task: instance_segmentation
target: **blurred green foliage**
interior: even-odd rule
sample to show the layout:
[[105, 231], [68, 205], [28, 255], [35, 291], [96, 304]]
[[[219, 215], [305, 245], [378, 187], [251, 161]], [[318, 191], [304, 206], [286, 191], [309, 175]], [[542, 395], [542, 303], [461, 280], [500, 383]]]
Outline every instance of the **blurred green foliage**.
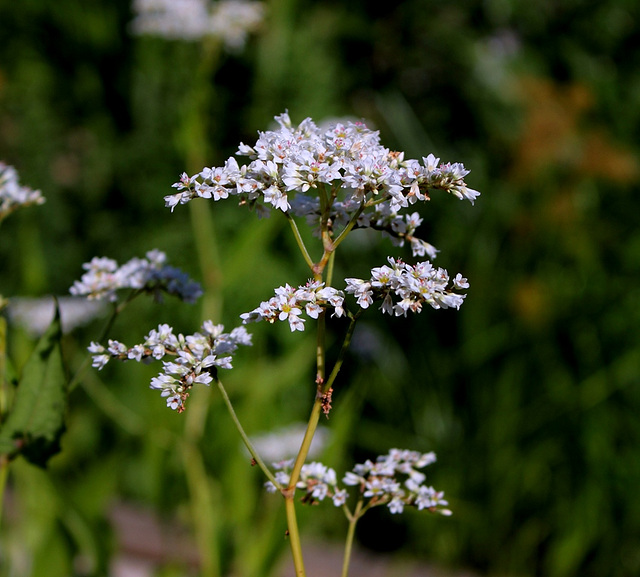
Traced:
[[[437, 196], [422, 211], [427, 238], [441, 250], [439, 264], [470, 278], [471, 290], [461, 311], [425, 311], [414, 319], [389, 319], [369, 310], [354, 335], [354, 349], [334, 395], [334, 443], [324, 462], [338, 468], [398, 446], [439, 453], [431, 481], [449, 495], [455, 517], [445, 520], [373, 511], [360, 529], [360, 542], [376, 550], [393, 550], [488, 574], [625, 577], [640, 574], [640, 505], [634, 494], [640, 484], [640, 318], [637, 136], [640, 118], [640, 55], [635, 37], [640, 15], [635, 0], [458, 1], [410, 0], [375, 7], [369, 2], [269, 1], [267, 22], [241, 55], [220, 54], [217, 68], [207, 79], [212, 89], [206, 129], [207, 165], [219, 165], [286, 108], [294, 121], [350, 116], [380, 128], [385, 145], [416, 157], [432, 152], [446, 161], [462, 161], [471, 171], [468, 183], [483, 193], [475, 207]], [[124, 261], [156, 246], [195, 278], [201, 278], [189, 211], [180, 207], [171, 215], [161, 201], [188, 162], [185, 129], [201, 52], [199, 45], [130, 36], [131, 9], [127, 1], [1, 0], [0, 9], [0, 158], [18, 168], [23, 184], [42, 189], [47, 205], [16, 214], [4, 224], [0, 235], [1, 295], [65, 294], [87, 260], [98, 254]], [[220, 399], [204, 394], [189, 404], [196, 416], [172, 414], [146, 386], [156, 368], [127, 365], [89, 373], [84, 384], [73, 392], [63, 450], [45, 473], [21, 462], [14, 469], [0, 557], [6, 575], [105, 575], [119, 545], [111, 521], [116, 503], [133, 502], [154, 509], [161, 517], [189, 525], [210, 545], [209, 574], [267, 575], [283, 545], [284, 521], [275, 498], [262, 496], [260, 475], [249, 466]], [[229, 327], [284, 282], [304, 282], [307, 272], [289, 256], [296, 253], [284, 219], [263, 220], [223, 203], [211, 208], [218, 251], [212, 284], [223, 322]], [[288, 335], [287, 328], [256, 325], [255, 347], [240, 354], [225, 381], [250, 434], [306, 418], [313, 391], [313, 336]], [[161, 321], [191, 333], [200, 322], [199, 309], [168, 301], [163, 305], [137, 302], [116, 325], [113, 337], [133, 344]], [[381, 265], [386, 255], [410, 256], [390, 246], [373, 246], [357, 231], [337, 262], [337, 272]], [[99, 328], [96, 324], [64, 338], [68, 362], [77, 369]], [[160, 576], [188, 571], [177, 542], [158, 560]], [[335, 538], [344, 528], [338, 514], [328, 510], [314, 530]], [[27, 337], [15, 326], [9, 336], [14, 356], [26, 360]]]

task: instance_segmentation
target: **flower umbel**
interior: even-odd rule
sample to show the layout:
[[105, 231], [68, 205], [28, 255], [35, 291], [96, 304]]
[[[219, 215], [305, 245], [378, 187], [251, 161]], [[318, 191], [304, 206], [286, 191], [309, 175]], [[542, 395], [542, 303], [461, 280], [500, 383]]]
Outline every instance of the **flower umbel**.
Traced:
[[443, 308], [454, 308], [459, 309], [466, 296], [453, 291], [468, 288], [469, 284], [460, 274], [456, 275], [448, 288], [450, 277], [445, 269], [433, 267], [431, 263], [426, 261], [412, 265], [387, 257], [390, 266], [385, 265], [371, 269], [371, 278], [366, 280], [351, 278], [344, 279], [347, 284], [345, 291], [356, 296], [359, 307], [367, 308], [376, 300], [382, 300], [381, 311], [385, 313], [406, 316], [407, 311], [420, 312], [424, 303], [436, 309]]
[[[447, 516], [452, 512], [445, 507], [449, 504], [444, 498], [444, 493], [424, 484], [427, 476], [419, 470], [435, 462], [437, 458], [433, 452], [423, 454], [415, 451], [395, 449], [391, 449], [388, 454], [377, 457], [375, 462], [368, 460], [364, 463], [355, 465], [352, 471], [346, 473], [342, 482], [349, 487], [355, 487], [359, 498], [365, 500], [366, 504], [359, 510], [363, 513], [373, 506], [386, 505], [393, 514], [402, 513], [406, 505]], [[303, 465], [300, 477], [295, 487], [304, 491], [303, 502], [313, 504], [330, 497], [336, 507], [344, 506], [349, 497], [348, 489], [339, 487], [335, 471], [318, 462]], [[293, 464], [293, 460], [285, 460], [273, 464], [278, 482], [285, 486], [289, 485], [289, 477]], [[265, 486], [270, 493], [275, 491], [274, 484], [268, 481]]]
[[193, 303], [202, 295], [202, 290], [199, 284], [189, 278], [187, 274], [176, 268], [166, 265], [166, 254], [158, 250], [153, 250], [146, 253], [146, 258], [133, 258], [120, 267], [115, 260], [105, 257], [95, 257], [88, 263], [84, 263], [83, 268], [87, 271], [70, 289], [70, 293], [75, 296], [85, 296], [89, 299], [106, 299], [113, 302], [117, 300], [117, 289], [133, 289], [152, 293], [159, 298], [162, 292], [177, 296], [186, 302]]
[[[93, 355], [93, 366], [101, 370], [111, 359], [143, 361], [154, 359], [163, 361], [164, 371], [152, 379], [150, 387], [161, 391], [161, 396], [166, 398], [167, 406], [179, 412], [184, 411], [184, 405], [192, 387], [196, 384], [208, 385], [215, 379], [217, 368], [232, 369], [232, 357], [239, 345], [251, 346], [251, 336], [243, 326], [237, 328], [226, 334], [222, 325], [214, 325], [210, 320], [202, 324], [201, 331], [185, 337], [181, 334], [175, 335], [172, 327], [163, 323], [150, 332], [142, 343], [129, 347], [115, 340], [108, 340], [108, 347], [92, 342], [88, 349]], [[164, 361], [165, 356], [175, 357], [173, 361]]]
[[306, 285], [293, 288], [287, 284], [275, 289], [275, 296], [268, 301], [262, 302], [260, 306], [250, 312], [241, 314], [243, 324], [265, 320], [272, 323], [278, 320], [282, 321], [288, 320], [292, 332], [297, 330], [304, 331], [305, 319], [301, 318], [303, 311], [312, 319], [317, 319], [320, 313], [329, 307], [334, 308], [334, 315], [340, 318], [344, 313], [343, 305], [344, 293], [331, 287], [326, 287], [323, 282], [309, 280]]
[[429, 201], [429, 191], [441, 190], [472, 202], [479, 196], [478, 192], [467, 187], [464, 178], [468, 172], [461, 163], [442, 163], [432, 154], [419, 160], [404, 160], [404, 153], [391, 151], [380, 144], [379, 133], [358, 122], [337, 123], [321, 130], [309, 117], [295, 128], [286, 112], [276, 118], [279, 130], [262, 132], [254, 146], [240, 144], [237, 155], [250, 157], [250, 163], [241, 165], [231, 156], [222, 167], [204, 168], [199, 174], [188, 176], [185, 172], [174, 186], [178, 192], [165, 197], [166, 206], [172, 209], [196, 198], [219, 200], [235, 196], [240, 202], [257, 208], [262, 215], [273, 209], [305, 217], [318, 230], [324, 224], [332, 234], [340, 227], [372, 228], [386, 232], [398, 246], [409, 240], [415, 255], [435, 257], [435, 248], [413, 236], [421, 220], [417, 214], [401, 215], [401, 211], [420, 201]]

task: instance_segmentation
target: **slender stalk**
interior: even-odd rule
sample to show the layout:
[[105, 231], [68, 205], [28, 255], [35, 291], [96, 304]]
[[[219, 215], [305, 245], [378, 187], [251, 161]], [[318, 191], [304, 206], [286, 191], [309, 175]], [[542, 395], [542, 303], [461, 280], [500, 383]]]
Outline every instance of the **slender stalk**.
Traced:
[[7, 325], [5, 317], [0, 317], [0, 418], [3, 417], [8, 409], [8, 385], [6, 381], [6, 359], [7, 355], [6, 346], [6, 329]]
[[[113, 311], [110, 316], [97, 339], [97, 342], [103, 342], [104, 340], [110, 332], [117, 317], [132, 300], [142, 292], [133, 290], [123, 302], [114, 306]], [[69, 383], [68, 388], [69, 392], [73, 391], [80, 382], [88, 369], [92, 358], [90, 355], [87, 355]]]
[[288, 220], [292, 229], [293, 233], [299, 248], [306, 263], [313, 272], [314, 269], [314, 263], [309, 254], [300, 233], [296, 223], [292, 216], [288, 212], [285, 213]]
[[364, 210], [366, 204], [362, 203], [359, 208], [354, 214], [351, 218], [349, 222], [336, 238], [333, 241], [334, 251], [341, 243], [351, 231], [357, 222], [357, 220]]
[[5, 454], [4, 456], [0, 456], [0, 522], [2, 521], [3, 517], [4, 494], [9, 471], [10, 461]]
[[291, 496], [285, 497], [285, 504], [290, 545], [292, 553], [296, 577], [305, 577], [305, 571], [300, 536], [296, 517], [294, 495], [292, 491]]
[[213, 488], [207, 472], [199, 445], [203, 435], [210, 404], [211, 395], [202, 395], [198, 403], [193, 403], [187, 415], [181, 447], [187, 481], [189, 487], [190, 501], [197, 545], [200, 554], [202, 566], [201, 570], [203, 577], [220, 577], [221, 573], [219, 549], [216, 544], [219, 527], [213, 512], [215, 510]]
[[323, 391], [327, 391], [332, 387], [344, 361], [345, 356], [350, 344], [357, 320], [361, 313], [362, 309], [360, 309], [356, 314], [351, 316], [350, 324], [345, 335], [341, 349], [331, 372], [323, 387]]
[[363, 501], [360, 499], [353, 514], [348, 513], [349, 525], [345, 545], [342, 572], [341, 577], [348, 577], [348, 575], [352, 551], [356, 525], [361, 516], [361, 512]]
[[335, 256], [335, 252], [332, 252], [329, 258], [328, 263], [326, 277], [326, 283], [327, 287], [332, 285], [332, 281], [334, 268]]
[[227, 408], [242, 439], [246, 447], [254, 460], [266, 477], [275, 485], [278, 490], [282, 490], [283, 488], [261, 458], [253, 446], [249, 438], [243, 428], [239, 420], [227, 393], [221, 381], [217, 379], [216, 380], [217, 385]]

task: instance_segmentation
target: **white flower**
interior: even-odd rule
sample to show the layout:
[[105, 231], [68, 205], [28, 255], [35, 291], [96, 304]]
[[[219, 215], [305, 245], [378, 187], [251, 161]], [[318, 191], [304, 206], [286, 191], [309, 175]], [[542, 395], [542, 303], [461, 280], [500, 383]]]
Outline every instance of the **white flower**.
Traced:
[[248, 34], [257, 30], [264, 18], [264, 7], [263, 3], [238, 0], [220, 0], [212, 3], [207, 0], [134, 0], [133, 7], [136, 15], [131, 25], [133, 32], [137, 34], [158, 36], [173, 40], [195, 41], [207, 37], [218, 38], [229, 51], [237, 52], [244, 47]]
[[389, 258], [390, 266], [375, 267], [371, 271], [371, 278], [367, 280], [351, 278], [345, 279], [346, 285], [345, 292], [352, 294], [356, 297], [358, 305], [362, 308], [367, 308], [375, 300], [382, 300], [381, 310], [385, 313], [398, 315], [406, 315], [408, 311], [419, 313], [424, 303], [428, 304], [433, 308], [459, 308], [464, 300], [465, 296], [452, 291], [469, 287], [468, 282], [458, 274], [449, 289], [449, 276], [446, 270], [441, 268], [434, 268], [430, 262], [425, 261], [412, 265]]
[[98, 343], [92, 343], [88, 349], [93, 355], [93, 366], [101, 370], [110, 359], [145, 361], [153, 358], [161, 361], [168, 355], [172, 357], [172, 361], [163, 361], [163, 371], [151, 379], [150, 388], [161, 391], [161, 396], [167, 397], [167, 406], [180, 412], [184, 411], [184, 404], [192, 387], [197, 384], [208, 385], [215, 379], [214, 368], [232, 369], [232, 356], [240, 345], [251, 345], [251, 337], [244, 327], [239, 327], [228, 333], [224, 333], [222, 325], [215, 325], [210, 321], [204, 321], [201, 332], [185, 336], [181, 334], [175, 335], [171, 326], [167, 324], [162, 324], [150, 331], [143, 343], [129, 347], [117, 341], [111, 340], [107, 349]]
[[176, 268], [166, 265], [166, 255], [160, 251], [155, 249], [148, 252], [145, 259], [133, 258], [120, 267], [115, 260], [104, 257], [95, 257], [88, 263], [83, 264], [83, 268], [87, 271], [79, 281], [75, 281], [69, 292], [75, 296], [85, 296], [90, 300], [100, 300], [105, 299], [113, 302], [117, 301], [117, 291], [121, 289], [143, 290], [157, 295], [162, 292], [177, 296], [186, 302], [193, 303], [201, 296], [202, 290], [199, 284], [193, 281], [183, 272]]
[[39, 205], [46, 201], [39, 190], [33, 190], [27, 187], [20, 185], [18, 174], [15, 168], [0, 161], [0, 222], [18, 208], [33, 205]]
[[304, 313], [312, 319], [317, 319], [320, 313], [328, 308], [333, 307], [335, 316], [341, 316], [345, 313], [342, 307], [345, 295], [340, 291], [331, 287], [327, 287], [321, 282], [310, 280], [305, 285], [294, 288], [287, 284], [275, 289], [275, 296], [268, 301], [264, 301], [254, 310], [240, 315], [244, 324], [264, 320], [271, 322], [277, 320], [284, 321], [288, 319], [291, 331], [303, 331], [305, 327], [305, 319], [300, 316]]
[[388, 235], [398, 247], [410, 240], [414, 256], [435, 256], [436, 248], [415, 236], [415, 232], [423, 220], [416, 211], [404, 216], [401, 211], [420, 202], [429, 200], [429, 190], [441, 190], [473, 202], [479, 193], [467, 187], [464, 178], [468, 172], [461, 163], [439, 164], [439, 159], [431, 154], [419, 160], [404, 158], [404, 153], [391, 151], [380, 144], [379, 133], [358, 122], [338, 122], [319, 128], [309, 117], [295, 127], [286, 112], [275, 119], [280, 128], [260, 133], [255, 145], [240, 144], [237, 154], [249, 157], [249, 163], [239, 166], [234, 158], [228, 159], [224, 167], [208, 168], [191, 177], [184, 174], [174, 186], [180, 193], [165, 197], [166, 205], [172, 209], [193, 199], [204, 196], [216, 200], [238, 195], [241, 203], [256, 208], [259, 213], [274, 209], [303, 217], [318, 230], [321, 214], [318, 190], [326, 188], [332, 192], [321, 211], [331, 219], [334, 227], [345, 226], [355, 217], [358, 228], [372, 227]]

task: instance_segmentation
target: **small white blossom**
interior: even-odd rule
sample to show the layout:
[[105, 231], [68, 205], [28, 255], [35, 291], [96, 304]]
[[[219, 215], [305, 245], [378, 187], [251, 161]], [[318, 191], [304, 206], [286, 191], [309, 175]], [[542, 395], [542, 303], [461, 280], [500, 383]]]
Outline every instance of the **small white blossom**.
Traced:
[[[419, 160], [405, 159], [403, 153], [391, 151], [380, 144], [379, 132], [368, 129], [362, 122], [340, 121], [319, 128], [309, 117], [294, 127], [287, 112], [275, 118], [280, 129], [261, 132], [254, 146], [240, 144], [237, 155], [249, 157], [250, 163], [239, 166], [235, 158], [229, 158], [223, 167], [206, 168], [194, 176], [183, 174], [173, 186], [179, 192], [165, 197], [166, 206], [172, 209], [200, 196], [215, 200], [237, 196], [241, 202], [264, 213], [273, 209], [306, 218], [318, 234], [322, 212], [330, 218], [334, 228], [347, 225], [355, 218], [356, 228], [373, 228], [387, 235], [397, 247], [409, 241], [414, 255], [435, 258], [436, 248], [415, 236], [416, 229], [423, 223], [419, 213], [402, 214], [403, 210], [430, 199], [429, 190], [440, 190], [473, 202], [479, 193], [467, 187], [464, 178], [468, 172], [461, 163], [440, 164], [440, 160], [431, 154]], [[318, 191], [326, 187], [331, 190], [327, 206], [321, 207]]]
[[449, 275], [445, 269], [433, 267], [430, 262], [426, 261], [412, 265], [389, 258], [389, 266], [376, 267], [371, 270], [371, 278], [367, 280], [351, 278], [345, 279], [346, 285], [345, 292], [355, 296], [360, 307], [367, 308], [375, 300], [382, 300], [381, 310], [385, 313], [406, 316], [407, 312], [420, 312], [423, 304], [425, 303], [436, 309], [443, 308], [459, 308], [466, 297], [451, 290], [468, 288], [468, 282], [459, 274], [455, 277], [451, 287], [449, 287]]
[[39, 190], [33, 190], [25, 186], [20, 186], [18, 174], [15, 168], [0, 161], [0, 221], [20, 207], [43, 204], [45, 199]]
[[100, 300], [105, 299], [113, 302], [117, 300], [117, 290], [122, 289], [142, 290], [152, 293], [158, 297], [162, 291], [177, 296], [186, 302], [193, 303], [201, 296], [202, 290], [199, 284], [189, 278], [187, 274], [176, 268], [166, 265], [166, 255], [162, 252], [155, 249], [148, 252], [145, 259], [134, 258], [119, 267], [115, 260], [105, 257], [95, 257], [88, 263], [83, 264], [85, 272], [79, 281], [75, 281], [69, 292], [75, 296], [84, 296], [91, 300]]
[[[93, 355], [93, 366], [99, 369], [103, 368], [111, 359], [145, 361], [150, 359], [163, 360], [163, 368], [163, 372], [151, 379], [150, 388], [161, 391], [161, 396], [166, 398], [167, 406], [180, 412], [184, 411], [184, 404], [192, 387], [196, 384], [208, 385], [214, 380], [216, 368], [230, 369], [232, 357], [240, 345], [251, 345], [251, 337], [244, 327], [239, 327], [226, 334], [222, 325], [215, 325], [209, 320], [202, 325], [202, 333], [184, 336], [181, 334], [175, 335], [171, 326], [167, 324], [162, 324], [150, 331], [143, 343], [130, 347], [111, 339], [107, 348], [97, 343], [91, 343], [88, 349]], [[166, 355], [173, 357], [173, 361], [164, 361]]]
[[136, 15], [131, 25], [135, 34], [159, 36], [172, 40], [196, 41], [206, 37], [218, 38], [228, 51], [237, 52], [244, 47], [248, 35], [257, 30], [264, 18], [264, 5], [260, 2], [251, 2], [243, 0], [220, 0], [212, 2], [208, 0], [134, 0], [133, 7]]
[[317, 319], [320, 313], [330, 307], [334, 309], [334, 315], [340, 317], [345, 313], [342, 306], [344, 299], [344, 293], [332, 287], [327, 287], [321, 282], [310, 280], [305, 285], [294, 288], [287, 284], [275, 289], [275, 296], [268, 301], [263, 302], [254, 310], [240, 315], [244, 324], [263, 320], [272, 323], [277, 320], [289, 322], [291, 331], [304, 331], [305, 319], [301, 318], [303, 312], [312, 319]]
[[[375, 506], [387, 505], [392, 514], [402, 513], [407, 506], [444, 515], [451, 515], [451, 510], [444, 508], [449, 504], [444, 498], [444, 493], [424, 484], [427, 476], [419, 470], [435, 462], [435, 454], [431, 452], [422, 454], [416, 451], [390, 449], [389, 454], [378, 456], [375, 462], [368, 460], [355, 466], [343, 476], [342, 483], [348, 487], [354, 487], [360, 498], [365, 500], [365, 509]], [[339, 488], [335, 471], [319, 462], [314, 462], [303, 465], [296, 488], [304, 491], [303, 502], [313, 504], [330, 497], [337, 508], [346, 504], [349, 494], [347, 488]], [[276, 471], [276, 479], [284, 486], [288, 485], [293, 463], [293, 459], [272, 463]], [[265, 485], [272, 493], [276, 488], [268, 481]]]

